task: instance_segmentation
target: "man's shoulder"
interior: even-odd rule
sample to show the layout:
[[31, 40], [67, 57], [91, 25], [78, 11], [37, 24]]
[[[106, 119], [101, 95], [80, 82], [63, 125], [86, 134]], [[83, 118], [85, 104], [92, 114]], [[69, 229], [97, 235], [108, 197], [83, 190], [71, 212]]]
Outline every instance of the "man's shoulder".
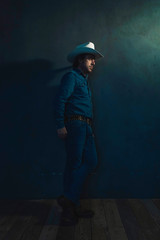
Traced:
[[63, 85], [70, 84], [76, 84], [77, 80], [76, 79], [76, 73], [72, 70], [71, 70], [67, 72], [62, 76], [61, 80], [61, 84]]
[[75, 82], [78, 77], [77, 72], [75, 70], [71, 70], [67, 72], [62, 76], [62, 81], [65, 80], [72, 80], [73, 81], [74, 80]]
[[63, 76], [71, 76], [75, 75], [76, 77], [77, 72], [73, 69], [69, 71], [64, 74]]

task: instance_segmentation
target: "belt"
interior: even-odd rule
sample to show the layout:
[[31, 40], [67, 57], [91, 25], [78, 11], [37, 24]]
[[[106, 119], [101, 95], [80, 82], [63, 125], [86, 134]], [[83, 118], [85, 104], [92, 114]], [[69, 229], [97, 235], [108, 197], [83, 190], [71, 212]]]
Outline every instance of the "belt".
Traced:
[[92, 125], [92, 119], [81, 115], [70, 115], [72, 116], [67, 117], [69, 116], [65, 116], [64, 120], [65, 122], [71, 120], [79, 120], [87, 122], [89, 125]]

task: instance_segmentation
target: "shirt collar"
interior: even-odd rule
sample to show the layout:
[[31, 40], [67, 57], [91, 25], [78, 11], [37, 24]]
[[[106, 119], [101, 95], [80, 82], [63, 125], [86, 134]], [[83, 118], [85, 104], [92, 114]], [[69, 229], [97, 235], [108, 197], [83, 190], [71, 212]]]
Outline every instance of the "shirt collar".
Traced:
[[72, 69], [81, 75], [85, 78], [88, 79], [88, 74], [85, 75], [87, 76], [84, 75], [80, 69], [76, 68]]

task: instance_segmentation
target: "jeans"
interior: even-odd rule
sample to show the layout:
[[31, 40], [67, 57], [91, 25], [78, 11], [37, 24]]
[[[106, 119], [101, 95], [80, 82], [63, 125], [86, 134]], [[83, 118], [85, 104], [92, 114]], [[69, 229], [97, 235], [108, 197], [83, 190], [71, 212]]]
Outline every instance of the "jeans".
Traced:
[[97, 155], [92, 127], [84, 121], [78, 120], [72, 120], [65, 123], [65, 127], [66, 127], [68, 133], [66, 138], [65, 139], [65, 145], [67, 157], [66, 162], [64, 173], [63, 183], [64, 187], [64, 196], [73, 201], [77, 206], [81, 204], [80, 203], [79, 200], [83, 185], [87, 176], [91, 173], [94, 172], [98, 162], [97, 157]]

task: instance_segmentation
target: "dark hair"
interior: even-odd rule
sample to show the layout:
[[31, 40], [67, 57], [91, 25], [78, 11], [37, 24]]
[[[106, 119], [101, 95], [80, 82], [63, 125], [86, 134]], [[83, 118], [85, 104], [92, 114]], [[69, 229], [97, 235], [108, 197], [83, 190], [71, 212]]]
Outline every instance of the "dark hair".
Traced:
[[86, 54], [81, 54], [76, 57], [73, 63], [73, 68], [77, 68], [79, 65], [80, 61], [84, 60], [84, 59], [87, 54], [85, 53]]

